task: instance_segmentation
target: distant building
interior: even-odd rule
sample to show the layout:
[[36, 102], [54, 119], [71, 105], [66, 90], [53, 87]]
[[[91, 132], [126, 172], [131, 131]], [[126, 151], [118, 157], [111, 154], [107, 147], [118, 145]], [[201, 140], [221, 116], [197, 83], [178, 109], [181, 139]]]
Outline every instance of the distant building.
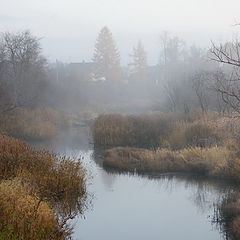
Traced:
[[84, 62], [84, 61], [80, 63], [72, 63], [68, 64], [67, 68], [68, 74], [68, 76], [75, 80], [85, 82], [89, 81], [93, 81], [94, 79], [94, 66], [95, 64], [91, 62]]

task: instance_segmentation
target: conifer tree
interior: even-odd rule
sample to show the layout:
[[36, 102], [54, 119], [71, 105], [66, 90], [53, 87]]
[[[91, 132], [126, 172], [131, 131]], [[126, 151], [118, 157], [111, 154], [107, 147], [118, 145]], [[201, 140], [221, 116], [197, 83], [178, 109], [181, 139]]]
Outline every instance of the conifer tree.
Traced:
[[130, 69], [130, 80], [133, 80], [138, 82], [139, 83], [146, 81], [147, 75], [147, 54], [141, 41], [139, 41], [137, 47], [135, 47], [133, 48], [133, 52], [130, 56], [132, 57], [132, 61], [129, 65]]
[[95, 45], [95, 49], [93, 59], [94, 64], [95, 62], [95, 78], [98, 79], [103, 79], [107, 81], [112, 81], [117, 80], [121, 77], [120, 58], [119, 50], [117, 48], [113, 39], [111, 31], [106, 27], [105, 27], [103, 28], [102, 28], [99, 34]]

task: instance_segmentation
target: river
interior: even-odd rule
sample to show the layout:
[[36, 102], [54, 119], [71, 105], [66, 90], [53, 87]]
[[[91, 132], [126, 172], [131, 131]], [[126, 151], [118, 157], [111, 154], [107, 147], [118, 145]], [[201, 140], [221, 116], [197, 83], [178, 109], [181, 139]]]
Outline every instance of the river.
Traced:
[[88, 137], [87, 129], [83, 128], [69, 130], [60, 135], [52, 141], [38, 144], [37, 148], [46, 148], [56, 153], [65, 155], [76, 158], [82, 158], [83, 163], [87, 169], [89, 177], [88, 184], [88, 190], [91, 203], [83, 215], [77, 217], [72, 223], [74, 227], [73, 240], [144, 240], [148, 239], [153, 240], [221, 240], [225, 238], [218, 224], [213, 223], [214, 210], [214, 206], [231, 188], [225, 183], [218, 180], [207, 180], [203, 178], [198, 178], [188, 175], [179, 175], [169, 174], [154, 176], [142, 176], [131, 174], [110, 173], [103, 169], [101, 165], [93, 157], [93, 150]]

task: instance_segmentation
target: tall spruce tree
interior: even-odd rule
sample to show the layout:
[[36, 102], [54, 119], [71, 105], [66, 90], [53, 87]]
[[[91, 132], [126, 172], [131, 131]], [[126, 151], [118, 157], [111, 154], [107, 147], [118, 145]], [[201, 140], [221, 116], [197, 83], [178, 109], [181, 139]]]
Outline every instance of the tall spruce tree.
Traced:
[[95, 78], [98, 79], [105, 79], [106, 81], [110, 81], [112, 82], [120, 79], [121, 75], [120, 58], [120, 54], [118, 49], [117, 48], [113, 39], [111, 31], [106, 26], [101, 29], [101, 30], [99, 34], [95, 45], [95, 49], [93, 59], [94, 64], [95, 62]]
[[132, 61], [129, 65], [130, 71], [130, 80], [131, 80], [138, 83], [142, 83], [146, 81], [147, 77], [147, 54], [141, 41], [139, 41], [137, 47], [133, 47], [133, 51], [131, 55]]

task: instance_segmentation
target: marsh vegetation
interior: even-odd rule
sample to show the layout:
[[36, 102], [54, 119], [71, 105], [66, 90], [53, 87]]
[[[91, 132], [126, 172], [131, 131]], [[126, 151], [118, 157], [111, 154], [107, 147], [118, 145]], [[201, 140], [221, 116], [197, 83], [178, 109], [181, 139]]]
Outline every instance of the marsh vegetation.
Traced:
[[[240, 170], [239, 139], [239, 120], [220, 116], [216, 113], [210, 112], [198, 115], [195, 111], [195, 115], [191, 114], [183, 116], [179, 114], [152, 114], [135, 116], [131, 115], [103, 115], [97, 118], [92, 128], [95, 147], [103, 147], [103, 166], [107, 169], [143, 174], [182, 173], [202, 175], [208, 178], [216, 178], [239, 183]], [[238, 220], [240, 216], [238, 212], [238, 200], [237, 195], [229, 196], [219, 205], [221, 215], [220, 219], [227, 223], [230, 227], [226, 228], [231, 232], [231, 236], [237, 239], [239, 235]]]
[[85, 208], [86, 188], [85, 184], [86, 178], [85, 171], [80, 162], [74, 160], [67, 157], [59, 157], [47, 151], [38, 151], [34, 150], [22, 141], [2, 135], [0, 137], [0, 156], [1, 160], [0, 165], [0, 210], [1, 214], [0, 227], [0, 239], [8, 240], [13, 239], [67, 239], [71, 233], [71, 228], [68, 224], [67, 220], [71, 219]]
[[[211, 207], [215, 210], [214, 216], [208, 210], [208, 223], [201, 214], [195, 214], [193, 208], [186, 219], [198, 219], [204, 231], [204, 237], [200, 234], [179, 237], [178, 235], [172, 235], [172, 239], [202, 239], [219, 240], [219, 231], [209, 233], [209, 222], [218, 226], [227, 239], [238, 240], [240, 236], [240, 195], [237, 189], [240, 183], [240, 42], [238, 37], [222, 38], [224, 41], [213, 40], [204, 45], [195, 32], [206, 34], [205, 30], [212, 24], [215, 14], [219, 17], [212, 29], [222, 25], [229, 13], [225, 8], [238, 9], [235, 3], [211, 5], [208, 10], [206, 2], [199, 17], [196, 10], [202, 9], [195, 3], [178, 5], [178, 0], [169, 1], [175, 3], [167, 15], [167, 3], [153, 0], [131, 2], [118, 1], [117, 5], [108, 0], [99, 1], [71, 1], [52, 0], [50, 4], [45, 1], [28, 1], [27, 7], [23, 4], [18, 8], [19, 1], [11, 6], [7, 1], [1, 4], [0, 21], [3, 22], [0, 34], [0, 240], [65, 240], [76, 236], [82, 239], [81, 232], [74, 236], [73, 230], [78, 231], [78, 228], [74, 228], [74, 221], [82, 217], [84, 227], [84, 213], [86, 213], [91, 179], [89, 171], [103, 176], [101, 180], [98, 175], [91, 196], [98, 192], [98, 186], [103, 194], [99, 202], [101, 212], [96, 212], [96, 216], [87, 228], [85, 239], [159, 239], [159, 222], [161, 222], [162, 231], [178, 224], [174, 220], [178, 213], [185, 216], [189, 208], [182, 208], [181, 204], [190, 204], [186, 196], [195, 189], [202, 193], [200, 190], [210, 188], [209, 192], [220, 199], [210, 199]], [[162, 191], [167, 200], [162, 202], [155, 185], [172, 182], [177, 186], [174, 189], [173, 205], [167, 205], [172, 200], [165, 191]], [[195, 19], [202, 21], [181, 32], [181, 26], [191, 26], [187, 11], [189, 5]], [[176, 31], [164, 31], [163, 26], [171, 30], [167, 20], [177, 16]], [[30, 5], [35, 11], [28, 11], [30, 15], [22, 18], [20, 17]], [[203, 33], [195, 27], [206, 20]], [[193, 194], [194, 202], [200, 201], [203, 194]], [[111, 206], [110, 222], [103, 212], [109, 213], [107, 207]], [[119, 230], [128, 230], [128, 237], [120, 235]], [[149, 184], [150, 193], [144, 188], [144, 194], [141, 191], [142, 186]], [[146, 220], [140, 223], [141, 213], [145, 213]], [[166, 228], [164, 220], [172, 216]], [[180, 205], [177, 205], [177, 193], [181, 198]], [[84, 128], [90, 134], [86, 136], [81, 131]], [[51, 144], [60, 146], [60, 153]], [[114, 229], [110, 238], [105, 234]], [[19, 13], [15, 17], [4, 13]], [[132, 24], [140, 25], [136, 28], [128, 28]], [[31, 25], [31, 30], [19, 30]], [[114, 184], [114, 179], [119, 179], [120, 185]], [[116, 13], [117, 21], [110, 21]], [[75, 21], [86, 14], [86, 19]], [[165, 205], [168, 206], [167, 214], [164, 215]], [[234, 24], [235, 29], [239, 29], [239, 23]], [[209, 13], [209, 20], [202, 13]], [[104, 26], [107, 18], [110, 26]], [[57, 20], [59, 27], [52, 25]], [[189, 231], [191, 221], [186, 224]], [[40, 18], [34, 23], [35, 15]], [[183, 187], [190, 184], [190, 190]], [[129, 226], [136, 225], [133, 231]], [[158, 221], [161, 214], [165, 217]], [[65, 152], [61, 148], [64, 142]], [[136, 190], [136, 199], [132, 193]], [[171, 206], [179, 206], [172, 210]], [[151, 23], [154, 18], [159, 20]], [[104, 21], [98, 21], [103, 16]], [[196, 42], [191, 40], [196, 37]]]

